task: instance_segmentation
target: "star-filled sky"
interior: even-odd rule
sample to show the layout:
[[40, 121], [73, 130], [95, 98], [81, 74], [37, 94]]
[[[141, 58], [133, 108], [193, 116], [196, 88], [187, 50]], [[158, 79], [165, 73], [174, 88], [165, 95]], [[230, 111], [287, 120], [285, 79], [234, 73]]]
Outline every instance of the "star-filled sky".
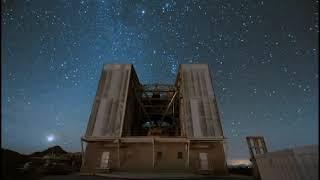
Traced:
[[245, 137], [251, 135], [263, 135], [270, 151], [297, 146], [318, 143], [318, 84], [319, 46], [318, 42], [319, 32], [319, 1], [311, 0], [217, 0], [203, 1], [166, 0], [122, 1], [100, 0], [2, 0], [1, 38], [2, 102], [2, 147], [8, 148], [24, 153], [42, 150], [50, 146], [58, 144], [68, 151], [80, 151], [80, 138], [85, 131], [103, 64], [114, 63], [133, 63], [141, 83], [173, 83], [180, 63], [208, 63], [210, 66], [224, 130], [227, 140], [227, 159], [249, 159]]

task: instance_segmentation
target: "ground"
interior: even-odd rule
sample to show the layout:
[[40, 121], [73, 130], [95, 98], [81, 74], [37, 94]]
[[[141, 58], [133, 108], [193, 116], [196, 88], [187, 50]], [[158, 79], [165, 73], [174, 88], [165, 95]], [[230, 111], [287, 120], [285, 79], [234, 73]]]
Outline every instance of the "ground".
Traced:
[[73, 174], [71, 175], [67, 175], [51, 176], [47, 176], [41, 179], [42, 180], [109, 180], [114, 179], [118, 180], [137, 179], [182, 179], [186, 179], [195, 180], [199, 179], [199, 180], [203, 179], [222, 180], [254, 180], [254, 178], [253, 177], [245, 176], [240, 176], [220, 177], [201, 177], [197, 178], [189, 177], [187, 174], [188, 178], [179, 176], [181, 177], [180, 178], [176, 177], [177, 178], [169, 178], [163, 177], [166, 175], [158, 175], [157, 174], [158, 178], [156, 178], [153, 176], [152, 178], [148, 178], [151, 177], [149, 175], [145, 177], [144, 177], [140, 175], [139, 176], [135, 175], [131, 175], [131, 177], [129, 178], [123, 174], [122, 175], [118, 177], [112, 176], [107, 177], [103, 176], [82, 176], [77, 174]]

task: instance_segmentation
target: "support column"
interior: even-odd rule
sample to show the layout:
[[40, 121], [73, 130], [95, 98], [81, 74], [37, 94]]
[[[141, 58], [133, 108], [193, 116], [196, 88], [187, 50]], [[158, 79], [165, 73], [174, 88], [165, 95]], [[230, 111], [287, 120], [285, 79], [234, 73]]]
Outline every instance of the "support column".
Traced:
[[173, 110], [172, 108], [173, 114], [174, 118], [175, 116], [175, 111], [174, 110], [175, 104], [173, 100], [173, 106], [172, 104]]
[[117, 154], [118, 158], [117, 156], [118, 160], [118, 168], [122, 167], [121, 166], [120, 157], [120, 139], [118, 139], [117, 144]]
[[[185, 159], [185, 167], [187, 170], [188, 166], [188, 159], [186, 154]], [[184, 149], [187, 154], [188, 154], [188, 144], [187, 141], [184, 145], [185, 149]]]
[[155, 168], [155, 141], [153, 136], [152, 140], [153, 146], [153, 168]]
[[188, 144], [187, 157], [187, 166], [189, 169], [190, 165], [190, 140], [188, 140]]

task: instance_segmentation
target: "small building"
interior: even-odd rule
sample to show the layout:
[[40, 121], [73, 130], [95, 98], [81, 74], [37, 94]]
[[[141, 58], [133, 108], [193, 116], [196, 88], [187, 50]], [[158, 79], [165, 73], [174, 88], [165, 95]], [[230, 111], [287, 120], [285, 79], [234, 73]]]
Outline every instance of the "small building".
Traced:
[[224, 137], [218, 109], [208, 65], [204, 64], [184, 64], [180, 65], [175, 84], [150, 84], [144, 85], [140, 83], [132, 64], [109, 64], [104, 66], [102, 72], [85, 135], [81, 138], [81, 143], [83, 155], [81, 173], [100, 173], [112, 171], [137, 171], [192, 172], [219, 175], [224, 175], [228, 174], [224, 145], [225, 137]]
[[319, 166], [319, 145], [310, 145], [291, 148], [270, 152], [267, 151], [266, 144], [262, 136], [250, 136], [246, 138], [248, 145], [251, 158], [254, 168], [254, 175], [256, 179], [267, 180], [318, 180], [319, 178], [318, 166]]

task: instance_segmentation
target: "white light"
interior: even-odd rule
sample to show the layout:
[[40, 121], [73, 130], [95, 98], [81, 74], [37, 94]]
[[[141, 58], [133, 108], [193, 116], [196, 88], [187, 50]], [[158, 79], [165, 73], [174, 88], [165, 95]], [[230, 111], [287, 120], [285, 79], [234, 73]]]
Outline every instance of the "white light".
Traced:
[[145, 10], [142, 10], [142, 14], [145, 14]]
[[47, 137], [47, 141], [50, 142], [54, 141], [55, 139], [54, 135], [50, 135], [48, 136]]

